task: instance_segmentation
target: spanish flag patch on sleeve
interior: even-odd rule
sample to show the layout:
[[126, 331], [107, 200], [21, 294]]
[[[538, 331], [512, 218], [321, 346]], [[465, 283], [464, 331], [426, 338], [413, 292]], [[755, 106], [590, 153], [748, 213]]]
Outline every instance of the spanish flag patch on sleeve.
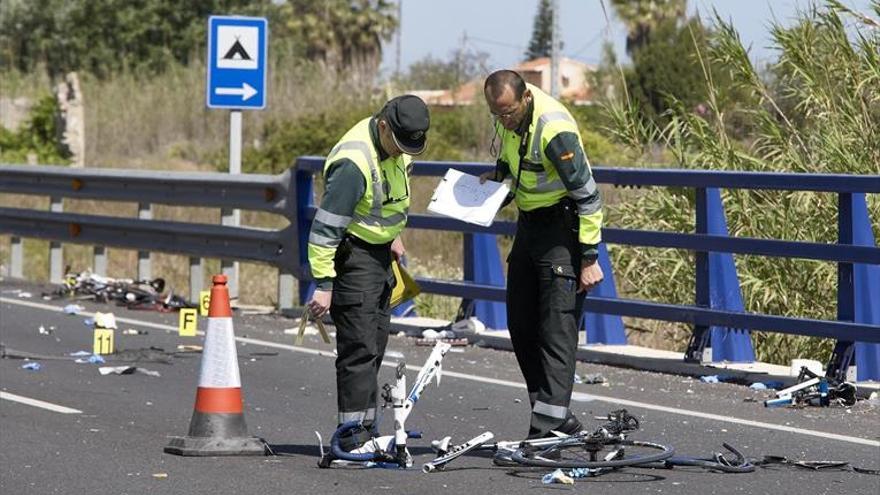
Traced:
[[560, 160], [571, 160], [574, 156], [575, 154], [571, 150], [560, 155]]

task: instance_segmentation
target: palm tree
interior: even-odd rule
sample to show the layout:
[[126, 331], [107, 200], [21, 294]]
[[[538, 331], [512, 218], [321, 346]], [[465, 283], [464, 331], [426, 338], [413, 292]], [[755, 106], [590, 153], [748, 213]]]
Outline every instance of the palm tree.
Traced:
[[374, 77], [381, 62], [382, 42], [390, 40], [398, 25], [397, 6], [388, 0], [326, 0], [318, 2], [310, 0], [289, 0], [284, 7], [288, 30], [299, 35], [305, 44], [305, 53], [308, 58], [319, 62], [331, 71], [348, 73], [357, 81], [366, 82]]
[[631, 55], [634, 51], [646, 44], [651, 32], [657, 25], [666, 20], [682, 18], [685, 14], [688, 0], [610, 0], [615, 10], [617, 15], [627, 28], [626, 52]]

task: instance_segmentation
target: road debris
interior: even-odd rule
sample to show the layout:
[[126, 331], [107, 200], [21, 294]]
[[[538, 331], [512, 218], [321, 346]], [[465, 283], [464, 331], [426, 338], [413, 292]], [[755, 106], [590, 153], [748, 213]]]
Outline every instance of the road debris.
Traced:
[[441, 342], [451, 344], [449, 345], [460, 347], [467, 346], [469, 342], [467, 338], [463, 337], [464, 338], [442, 338], [438, 339], [428, 338], [421, 338], [416, 340], [415, 343], [418, 346], [434, 346], [438, 341]]
[[108, 367], [100, 367], [99, 370], [100, 374], [105, 376], [110, 374], [123, 375], [130, 375], [136, 372], [156, 377], [160, 377], [161, 376], [159, 372], [138, 367], [130, 366], [110, 366]]
[[545, 474], [542, 478], [542, 484], [553, 484], [557, 483], [569, 485], [574, 485], [574, 479], [568, 475], [564, 473], [561, 469], [557, 469], [551, 473]]
[[597, 476], [602, 473], [603, 470], [600, 468], [593, 469], [589, 468], [572, 468], [568, 473], [569, 476], [575, 479], [582, 478]]
[[777, 391], [775, 398], [764, 401], [765, 407], [797, 406], [816, 406], [825, 407], [835, 404], [847, 407], [853, 406], [857, 400], [856, 396], [857, 388], [855, 384], [849, 382], [841, 381], [814, 373], [805, 365], [801, 370], [796, 385]]
[[33, 371], [39, 371], [42, 367], [40, 363], [38, 362], [31, 361], [26, 363], [21, 366], [22, 369]]
[[69, 304], [63, 307], [63, 313], [70, 315], [75, 315], [85, 310], [83, 306], [76, 304]]
[[108, 329], [118, 329], [114, 313], [106, 313], [96, 312], [94, 316], [94, 325], [99, 328]]
[[606, 378], [602, 375], [598, 373], [593, 374], [588, 374], [582, 375], [574, 374], [574, 383], [579, 384], [603, 384], [606, 382]]
[[74, 362], [78, 364], [103, 364], [106, 362], [103, 356], [94, 354], [87, 358], [83, 357], [78, 358]]
[[183, 297], [174, 294], [172, 289], [166, 294], [161, 293], [165, 287], [165, 280], [161, 278], [149, 280], [116, 279], [91, 273], [89, 270], [78, 273], [67, 273], [62, 284], [52, 292], [43, 294], [44, 298], [52, 299], [71, 298], [79, 300], [86, 299], [94, 300], [98, 302], [113, 302], [128, 309], [138, 309], [155, 310], [161, 312], [175, 311], [181, 308], [197, 308], [197, 305], [188, 301]]
[[480, 333], [485, 331], [486, 327], [484, 323], [476, 317], [472, 317], [453, 323], [450, 328], [452, 332], [465, 332]]
[[456, 338], [455, 332], [451, 330], [444, 330], [438, 331], [431, 329], [426, 329], [422, 331], [422, 338], [427, 339], [434, 339], [432, 340], [441, 339], [452, 339]]

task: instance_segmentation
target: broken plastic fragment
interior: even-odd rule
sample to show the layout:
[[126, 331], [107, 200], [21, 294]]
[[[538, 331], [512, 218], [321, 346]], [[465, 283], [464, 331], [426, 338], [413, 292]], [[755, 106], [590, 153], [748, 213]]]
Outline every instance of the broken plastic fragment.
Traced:
[[559, 483], [569, 485], [574, 485], [574, 479], [564, 473], [561, 469], [557, 469], [551, 473], [545, 474], [542, 478], [542, 484], [550, 484]]
[[404, 354], [402, 352], [390, 350], [386, 350], [385, 354], [383, 355], [387, 358], [398, 359], [402, 359], [404, 358]]
[[151, 376], [157, 377], [161, 376], [159, 372], [132, 366], [116, 366], [114, 367], [100, 367], [99, 371], [101, 375], [115, 374], [120, 375], [128, 375], [133, 374], [136, 372], [145, 374]]
[[115, 317], [113, 313], [103, 313], [97, 312], [94, 316], [94, 320], [95, 324], [98, 328], [109, 329], [116, 329], [117, 327]]
[[70, 315], [75, 315], [81, 312], [85, 309], [83, 306], [76, 304], [69, 304], [63, 307], [63, 313]]

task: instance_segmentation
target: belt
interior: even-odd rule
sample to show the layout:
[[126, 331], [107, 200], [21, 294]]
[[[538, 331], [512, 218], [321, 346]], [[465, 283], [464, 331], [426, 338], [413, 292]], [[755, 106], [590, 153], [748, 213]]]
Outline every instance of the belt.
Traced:
[[389, 250], [392, 242], [390, 242], [379, 244], [373, 244], [368, 242], [353, 235], [349, 234], [344, 237], [344, 241], [350, 242], [352, 244], [367, 250]]
[[527, 211], [520, 210], [519, 215], [520, 220], [528, 222], [545, 221], [558, 219], [566, 210], [572, 210], [572, 204], [571, 206], [565, 197], [561, 201], [556, 204]]

